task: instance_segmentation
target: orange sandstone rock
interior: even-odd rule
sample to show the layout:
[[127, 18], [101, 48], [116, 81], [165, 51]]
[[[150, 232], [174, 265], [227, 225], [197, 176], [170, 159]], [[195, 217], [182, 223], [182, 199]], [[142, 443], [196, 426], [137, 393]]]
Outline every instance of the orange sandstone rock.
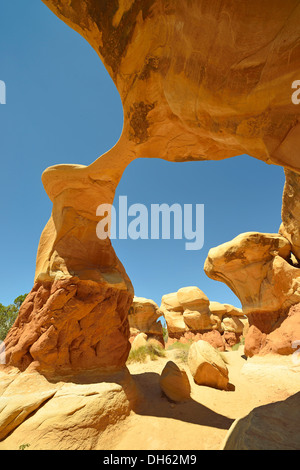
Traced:
[[[252, 0], [250, 9], [247, 2], [241, 2], [238, 9], [230, 0], [191, 1], [138, 0], [101, 2], [97, 0], [42, 0], [52, 11], [87, 40], [99, 55], [119, 91], [124, 111], [124, 126], [119, 142], [108, 152], [89, 165], [57, 165], [46, 170], [41, 178], [53, 206], [52, 215], [41, 236], [36, 263], [36, 283], [21, 312], [27, 324], [18, 322], [7, 340], [8, 364], [24, 368], [31, 362], [40, 362], [41, 367], [57, 364], [57, 367], [122, 366], [128, 353], [127, 339], [129, 335], [127, 313], [133, 298], [133, 288], [108, 239], [100, 241], [96, 234], [98, 221], [97, 208], [100, 204], [112, 204], [116, 188], [127, 165], [138, 157], [158, 157], [171, 161], [218, 160], [246, 153], [265, 162], [282, 165], [291, 171], [299, 171], [299, 108], [291, 102], [292, 82], [300, 78], [299, 33], [300, 10], [298, 0], [273, 0], [272, 6], [259, 0]], [[86, 288], [86, 282], [92, 285], [93, 296], [102, 307], [93, 306], [93, 314], [81, 317], [83, 297], [74, 293]], [[284, 218], [282, 228], [298, 251], [297, 230]], [[284, 271], [285, 289], [294, 282], [294, 275], [283, 266], [272, 272]], [[182, 315], [174, 320], [178, 332], [186, 331]], [[89, 339], [80, 324], [98, 332]], [[76, 350], [76, 360], [69, 358], [67, 352]], [[297, 213], [295, 197], [291, 213], [294, 218]], [[56, 292], [57, 283], [61, 280], [65, 288]], [[103, 316], [100, 327], [96, 319]], [[37, 292], [41, 286], [45, 296]], [[70, 324], [61, 320], [65, 315]], [[110, 327], [107, 335], [106, 322]]]

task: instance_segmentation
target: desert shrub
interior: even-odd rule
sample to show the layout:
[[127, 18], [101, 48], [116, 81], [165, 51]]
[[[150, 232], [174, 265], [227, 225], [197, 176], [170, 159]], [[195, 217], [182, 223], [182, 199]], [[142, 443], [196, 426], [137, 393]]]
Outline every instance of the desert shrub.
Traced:
[[30, 447], [30, 444], [22, 444], [19, 446], [19, 450], [25, 450], [25, 449]]
[[148, 344], [137, 349], [131, 349], [127, 362], [127, 364], [138, 362], [143, 363], [147, 360], [148, 356], [152, 360], [157, 360], [158, 357], [165, 357], [166, 354], [164, 349], [161, 347], [157, 345], [152, 344]]
[[241, 341], [237, 343], [233, 346], [231, 348], [232, 351], [235, 351], [239, 349], [239, 347], [245, 344], [245, 338], [243, 337], [239, 340]]
[[176, 359], [182, 362], [187, 363], [190, 346], [192, 345], [192, 341], [189, 341], [185, 343], [179, 342], [181, 341], [176, 341], [176, 342], [168, 346], [167, 350], [176, 350]]
[[177, 341], [172, 344], [168, 346], [167, 350], [179, 349], [182, 350], [189, 350], [190, 347], [192, 343], [192, 341], [189, 341], [185, 343], [179, 342], [181, 341]]

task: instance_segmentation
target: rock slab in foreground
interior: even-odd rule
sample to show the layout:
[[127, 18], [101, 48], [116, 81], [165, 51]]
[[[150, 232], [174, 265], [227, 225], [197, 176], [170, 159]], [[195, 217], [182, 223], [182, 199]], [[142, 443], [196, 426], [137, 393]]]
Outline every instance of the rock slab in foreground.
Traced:
[[282, 401], [269, 404], [254, 409], [246, 416], [235, 421], [229, 430], [222, 450], [300, 450], [300, 392]]
[[29, 450], [90, 450], [102, 448], [101, 440], [102, 434], [108, 426], [113, 425], [126, 418], [130, 413], [136, 402], [138, 395], [127, 368], [117, 374], [109, 376], [100, 376], [97, 371], [92, 371], [70, 378], [69, 382], [57, 379], [48, 380], [40, 374], [36, 373], [19, 372], [14, 369], [11, 373], [0, 371], [0, 382], [2, 386], [0, 390], [0, 450], [17, 450], [24, 445], [29, 445]]

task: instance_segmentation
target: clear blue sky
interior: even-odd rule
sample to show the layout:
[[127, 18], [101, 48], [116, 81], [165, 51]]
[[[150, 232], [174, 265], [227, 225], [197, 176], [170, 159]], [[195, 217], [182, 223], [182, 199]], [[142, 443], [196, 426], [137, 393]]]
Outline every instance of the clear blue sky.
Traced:
[[[0, 147], [1, 169], [0, 202], [1, 227], [0, 234], [0, 303], [9, 304], [19, 295], [30, 291], [33, 284], [36, 253], [40, 235], [51, 213], [51, 205], [41, 183], [41, 173], [49, 166], [60, 163], [78, 163], [87, 165], [114, 145], [121, 134], [123, 118], [121, 101], [113, 83], [97, 55], [85, 40], [62, 22], [39, 0], [16, 0], [2, 4], [0, 22], [0, 79], [5, 81], [7, 88], [7, 105], [0, 105]], [[245, 155], [218, 162], [168, 163], [159, 159], [137, 160], [128, 167], [115, 195], [127, 195], [129, 204], [142, 203], [149, 207], [153, 203], [205, 204], [205, 243], [201, 251], [185, 251], [184, 240], [115, 240], [113, 244], [133, 283], [136, 295], [151, 298], [159, 304], [163, 294], [175, 291], [183, 286], [196, 285], [211, 299], [240, 306], [238, 299], [224, 284], [208, 279], [203, 270], [203, 265], [209, 249], [231, 239], [240, 233], [247, 231], [277, 232], [281, 221], [281, 205], [284, 176], [281, 167], [271, 166]]]

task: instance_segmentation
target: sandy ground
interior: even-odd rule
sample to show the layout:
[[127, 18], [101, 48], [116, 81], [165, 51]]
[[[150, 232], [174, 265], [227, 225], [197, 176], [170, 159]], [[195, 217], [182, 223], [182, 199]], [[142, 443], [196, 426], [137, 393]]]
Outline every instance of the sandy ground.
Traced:
[[[261, 358], [245, 359], [242, 348], [238, 350], [224, 353], [229, 373], [232, 391], [223, 391], [195, 384], [189, 372], [187, 364], [181, 361], [176, 350], [167, 351], [167, 357], [142, 364], [130, 364], [128, 368], [144, 398], [140, 407], [122, 422], [106, 431], [99, 442], [99, 449], [114, 450], [219, 450], [230, 426], [235, 419], [247, 414], [255, 407], [285, 399], [289, 396], [300, 391], [300, 364], [296, 364], [292, 357], [274, 356], [268, 356]], [[187, 402], [178, 404], [171, 403], [161, 392], [159, 384], [159, 376], [167, 360], [172, 360], [185, 367], [189, 377], [192, 389], [191, 400]]]

